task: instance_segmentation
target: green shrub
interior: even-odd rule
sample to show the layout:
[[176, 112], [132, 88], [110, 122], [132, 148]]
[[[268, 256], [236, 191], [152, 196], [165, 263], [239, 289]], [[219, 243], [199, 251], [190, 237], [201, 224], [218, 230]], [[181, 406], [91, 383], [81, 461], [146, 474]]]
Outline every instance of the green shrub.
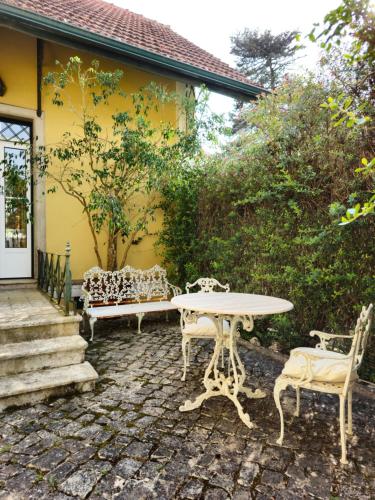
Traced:
[[270, 317], [256, 326], [256, 334], [266, 344], [276, 339], [286, 349], [309, 341], [308, 333], [312, 328], [345, 333], [353, 327], [361, 305], [374, 301], [375, 295], [375, 219], [369, 218], [344, 227], [337, 224], [347, 204], [365, 199], [368, 187], [364, 178], [353, 173], [359, 157], [366, 156], [369, 146], [359, 130], [333, 126], [328, 113], [320, 105], [327, 97], [341, 91], [333, 85], [328, 86], [311, 77], [289, 80], [277, 92], [262, 99], [248, 115], [249, 130], [217, 155], [208, 158], [205, 164], [185, 170], [164, 192], [165, 224], [161, 239], [165, 260], [182, 285], [200, 275], [211, 275], [231, 285], [232, 290], [278, 296], [291, 300], [296, 308], [286, 315]]

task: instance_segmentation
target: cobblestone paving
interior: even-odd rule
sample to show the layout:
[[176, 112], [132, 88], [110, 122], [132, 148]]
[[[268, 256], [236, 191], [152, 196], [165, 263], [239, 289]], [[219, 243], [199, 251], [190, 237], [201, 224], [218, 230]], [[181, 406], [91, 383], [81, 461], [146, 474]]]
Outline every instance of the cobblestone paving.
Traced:
[[292, 392], [287, 392], [284, 401], [287, 417], [285, 447], [275, 445], [279, 422], [272, 396], [273, 383], [281, 368], [281, 364], [241, 347], [241, 354], [254, 386], [266, 389], [269, 396], [261, 400], [242, 400], [257, 428], [250, 431], [239, 419], [233, 405], [223, 397], [210, 399], [194, 412], [180, 413], [177, 408], [186, 399], [202, 391], [201, 379], [212, 347], [209, 343], [199, 343], [194, 350], [195, 357], [186, 382], [182, 382], [179, 326], [144, 321], [143, 335], [138, 335], [122, 321], [98, 322], [95, 342], [88, 348], [88, 358], [101, 376], [95, 392], [56, 399], [44, 404], [8, 411], [0, 415], [0, 499], [53, 499], [62, 500], [70, 498], [111, 499], [229, 499], [279, 499], [328, 498], [366, 499], [375, 498], [375, 400], [357, 396], [354, 400], [354, 423], [356, 435], [349, 445], [350, 466], [339, 465], [337, 404], [331, 397], [302, 393], [302, 418], [291, 417], [295, 400]]

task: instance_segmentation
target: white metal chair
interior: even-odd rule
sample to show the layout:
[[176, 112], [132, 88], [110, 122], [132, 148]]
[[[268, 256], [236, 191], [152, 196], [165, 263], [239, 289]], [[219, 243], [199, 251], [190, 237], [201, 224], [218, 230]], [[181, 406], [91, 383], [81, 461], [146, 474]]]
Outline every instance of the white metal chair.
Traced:
[[[188, 311], [183, 311], [182, 309], [181, 314], [182, 347], [184, 365], [182, 380], [183, 382], [186, 378], [187, 366], [190, 366], [191, 350], [191, 339], [215, 339], [217, 333], [216, 326], [210, 318], [204, 317], [199, 317], [196, 323], [190, 322], [187, 321]], [[193, 287], [199, 287], [198, 293], [204, 293], [220, 291], [230, 292], [229, 284], [223, 285], [220, 282], [213, 278], [200, 278], [193, 283], [186, 283], [186, 292], [189, 293]], [[224, 321], [223, 327], [224, 331], [229, 331], [230, 327], [229, 322]], [[222, 351], [222, 358], [224, 355]], [[224, 364], [223, 357], [222, 360]]]
[[[274, 390], [274, 399], [280, 415], [281, 429], [277, 443], [281, 445], [284, 437], [284, 422], [283, 413], [280, 401], [280, 393], [289, 385], [296, 390], [296, 407], [295, 416], [299, 416], [300, 408], [300, 389], [306, 389], [338, 395], [340, 404], [340, 421], [341, 463], [347, 464], [346, 441], [346, 434], [352, 435], [352, 392], [354, 384], [358, 377], [357, 372], [362, 362], [371, 327], [373, 307], [371, 303], [368, 308], [363, 307], [360, 315], [357, 321], [355, 330], [353, 335], [338, 335], [315, 331], [310, 331], [310, 336], [318, 336], [320, 341], [315, 348], [304, 347], [293, 349], [289, 359], [286, 363], [281, 375], [276, 380]], [[336, 339], [351, 339], [351, 349], [347, 355], [331, 350], [329, 344]], [[347, 401], [347, 427], [345, 411]]]

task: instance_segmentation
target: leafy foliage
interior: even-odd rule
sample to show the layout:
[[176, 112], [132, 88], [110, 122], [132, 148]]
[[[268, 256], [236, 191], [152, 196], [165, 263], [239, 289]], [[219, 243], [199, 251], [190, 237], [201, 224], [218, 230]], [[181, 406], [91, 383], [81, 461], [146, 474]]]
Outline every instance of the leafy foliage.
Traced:
[[163, 198], [161, 204], [164, 215], [164, 226], [159, 238], [159, 250], [163, 254], [171, 279], [179, 282], [183, 288], [187, 281], [193, 281], [200, 276], [200, 247], [206, 243], [200, 240], [200, 235], [198, 222], [200, 217], [198, 204], [201, 187], [204, 180], [204, 169], [202, 163], [198, 163], [193, 166], [187, 166], [180, 171], [169, 184], [165, 185], [162, 191]]
[[[159, 205], [159, 192], [162, 186], [167, 183], [180, 163], [190, 160], [199, 152], [199, 140], [196, 122], [192, 121], [194, 101], [190, 99], [180, 102], [175, 95], [153, 83], [128, 96], [121, 88], [122, 72], [118, 70], [111, 72], [101, 71], [96, 60], [86, 70], [79, 57], [72, 57], [66, 65], [60, 65], [60, 71], [49, 73], [45, 78], [45, 84], [53, 91], [52, 100], [57, 107], [68, 106], [72, 117], [71, 129], [63, 132], [60, 143], [48, 147], [35, 159], [41, 171], [53, 181], [51, 191], [61, 189], [80, 204], [91, 231], [95, 252], [99, 266], [104, 267], [98, 237], [104, 231], [107, 235], [107, 268], [112, 270], [124, 266], [130, 246], [145, 235]], [[172, 103], [179, 107], [189, 122], [186, 131], [181, 130], [176, 124], [164, 121], [165, 104]], [[109, 128], [105, 126], [101, 117], [108, 116], [108, 109], [103, 108], [115, 97], [119, 99], [118, 110], [113, 112]], [[78, 90], [80, 104], [76, 107], [72, 97], [74, 89]], [[118, 247], [120, 240], [123, 244], [122, 255], [118, 256]]]
[[[331, 96], [321, 105], [330, 111], [334, 126], [361, 127], [362, 133], [368, 136], [368, 145], [367, 156], [362, 157], [360, 166], [355, 169], [355, 173], [360, 173], [372, 181], [369, 198], [362, 204], [356, 203], [353, 208], [348, 209], [342, 219], [342, 224], [348, 224], [364, 216], [375, 214], [375, 162], [373, 146], [375, 137], [375, 129], [373, 124], [375, 116], [375, 73], [374, 69], [375, 55], [375, 12], [369, 0], [343, 0], [339, 7], [329, 12], [324, 19], [324, 26], [317, 35], [318, 25], [309, 34], [310, 40], [319, 42], [328, 55], [328, 61], [332, 61], [332, 54], [336, 55], [336, 67], [334, 67], [333, 76], [339, 79], [343, 85], [343, 92], [335, 98]], [[338, 50], [343, 44], [346, 50]]]
[[358, 128], [335, 127], [325, 109], [320, 106], [330, 96], [337, 96], [341, 90], [333, 83], [327, 86], [311, 77], [291, 79], [279, 88], [278, 93], [265, 96], [247, 116], [250, 132], [243, 134], [224, 151], [194, 170], [188, 169], [164, 192], [165, 224], [162, 240], [165, 246], [165, 258], [182, 283], [202, 275], [211, 275], [231, 285], [232, 290], [286, 297], [294, 303], [295, 310], [285, 315], [270, 317], [256, 323], [256, 334], [267, 344], [276, 339], [286, 348], [309, 342], [307, 334], [312, 328], [342, 332], [351, 328], [361, 305], [373, 300], [375, 293], [375, 248], [367, 244], [375, 238], [375, 221], [340, 227], [337, 222], [345, 210], [346, 203], [363, 200], [368, 188], [366, 178], [352, 175], [351, 166], [356, 157], [369, 146]]

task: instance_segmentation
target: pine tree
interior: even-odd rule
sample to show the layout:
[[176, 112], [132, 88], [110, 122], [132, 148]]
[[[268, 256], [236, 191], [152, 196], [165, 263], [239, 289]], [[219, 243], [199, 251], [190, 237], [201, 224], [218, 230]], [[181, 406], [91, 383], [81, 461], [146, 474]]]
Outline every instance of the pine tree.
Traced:
[[257, 30], [252, 30], [246, 29], [231, 38], [232, 45], [231, 52], [238, 58], [237, 67], [252, 80], [268, 89], [274, 89], [280, 82], [295, 59], [295, 55], [298, 48], [294, 42], [298, 31], [286, 31], [274, 36], [268, 29], [262, 33]]

